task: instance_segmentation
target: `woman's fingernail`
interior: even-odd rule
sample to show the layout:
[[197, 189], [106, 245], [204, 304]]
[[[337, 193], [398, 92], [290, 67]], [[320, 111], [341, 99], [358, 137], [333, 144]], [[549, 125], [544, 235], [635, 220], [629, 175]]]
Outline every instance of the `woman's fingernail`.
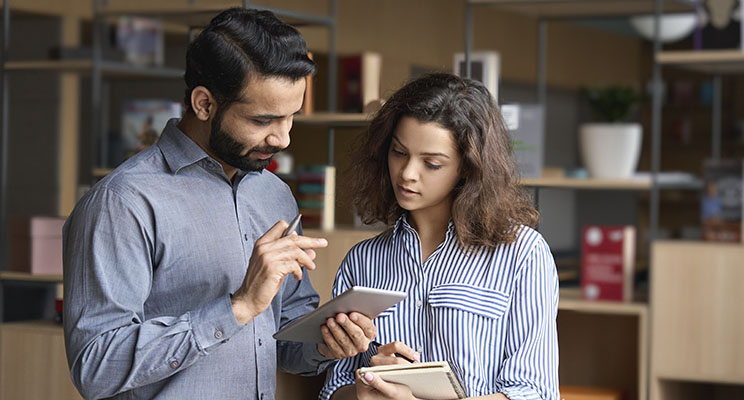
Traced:
[[358, 315], [354, 313], [352, 313], [349, 317], [353, 322], [357, 322], [358, 318]]
[[327, 323], [330, 328], [334, 328], [336, 325], [335, 321], [332, 319], [327, 322], [329, 323]]
[[363, 377], [366, 382], [365, 383], [369, 384], [374, 379], [374, 375], [370, 372], [366, 372]]
[[420, 353], [416, 352], [414, 354], [414, 360], [419, 361], [420, 361]]

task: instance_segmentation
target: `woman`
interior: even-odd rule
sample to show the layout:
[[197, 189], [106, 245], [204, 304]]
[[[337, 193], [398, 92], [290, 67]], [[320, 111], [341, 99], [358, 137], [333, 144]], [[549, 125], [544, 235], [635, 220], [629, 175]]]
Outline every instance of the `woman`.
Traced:
[[[412, 81], [395, 93], [377, 113], [355, 151], [352, 183], [355, 203], [365, 222], [383, 221], [393, 228], [350, 249], [338, 272], [333, 290], [335, 296], [356, 285], [408, 292], [407, 298], [375, 319], [379, 342], [388, 343], [337, 363], [329, 374], [320, 398], [414, 399], [408, 387], [389, 383], [371, 374], [356, 377], [355, 370], [364, 366], [408, 362], [394, 353], [419, 361], [449, 361], [469, 396], [496, 399], [558, 399], [558, 350], [555, 320], [558, 302], [558, 280], [551, 252], [541, 235], [533, 229], [539, 216], [518, 183], [507, 132], [490, 93], [481, 83], [447, 74], [434, 74]], [[331, 334], [324, 325], [323, 335]]]

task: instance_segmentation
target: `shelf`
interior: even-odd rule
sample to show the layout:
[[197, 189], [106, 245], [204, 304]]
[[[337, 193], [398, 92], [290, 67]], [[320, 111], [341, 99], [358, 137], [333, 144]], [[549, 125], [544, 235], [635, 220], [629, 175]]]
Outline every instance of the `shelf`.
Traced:
[[[220, 12], [230, 7], [240, 7], [241, 3], [236, 1], [231, 4], [222, 4], [198, 3], [182, 1], [170, 2], [166, 5], [161, 2], [150, 2], [147, 6], [136, 1], [124, 2], [119, 1], [115, 2], [109, 2], [108, 6], [99, 9], [99, 15], [106, 16], [133, 15], [160, 19], [166, 22], [191, 27], [206, 27], [212, 18]], [[330, 26], [334, 24], [334, 19], [330, 16], [263, 6], [251, 3], [249, 8], [270, 11], [286, 23], [294, 26], [311, 25], [319, 25]]]
[[663, 51], [657, 54], [656, 60], [659, 64], [677, 66], [698, 72], [714, 74], [739, 74], [744, 73], [744, 51], [740, 50], [692, 50], [688, 51]]
[[645, 316], [648, 311], [648, 305], [644, 303], [632, 302], [592, 301], [581, 299], [580, 289], [560, 289], [559, 310], [580, 312], [587, 313], [603, 314], [626, 315], [638, 315]]
[[[166, 67], [147, 67], [134, 65], [122, 62], [115, 62], [105, 61], [101, 63], [101, 69], [104, 76], [114, 78], [161, 78], [182, 79], [184, 72], [182, 69]], [[68, 72], [91, 73], [93, 69], [93, 60], [40, 60], [38, 61], [10, 61], [5, 63], [5, 69], [8, 71], [27, 71]]]
[[[650, 178], [640, 177], [628, 179], [605, 179], [583, 178], [549, 177], [544, 178], [523, 178], [521, 181], [522, 185], [535, 188], [556, 188], [575, 189], [598, 190], [636, 190], [643, 191], [652, 189], [652, 183]], [[703, 185], [701, 180], [696, 178], [691, 180], [670, 181], [666, 182], [662, 181], [657, 182], [660, 189], [672, 189], [695, 190], [701, 189]]]
[[524, 186], [540, 188], [564, 188], [579, 189], [602, 190], [648, 190], [652, 187], [649, 180], [641, 179], [637, 180], [633, 179], [624, 179], [626, 180], [614, 179], [572, 178], [550, 177], [552, 178], [525, 178], [520, 181]]
[[369, 118], [367, 114], [359, 113], [338, 113], [318, 112], [307, 115], [298, 115], [294, 117], [294, 124], [299, 125], [321, 126], [328, 127], [365, 127], [369, 122]]
[[[478, 6], [483, 5], [497, 6], [501, 9], [520, 14], [536, 17], [558, 19], [597, 17], [605, 16], [610, 17], [644, 14], [654, 14], [654, 0], [469, 0], [469, 4]], [[663, 0], [663, 11], [668, 12], [693, 11], [693, 6], [679, 0]]]
[[51, 320], [28, 320], [24, 321], [4, 322], [0, 324], [4, 329], [8, 329], [28, 331], [53, 333], [63, 334], [63, 326], [61, 323], [57, 323]]
[[27, 273], [22, 272], [6, 271], [2, 271], [0, 274], [0, 280], [16, 281], [39, 282], [61, 283], [63, 280], [63, 275], [38, 275]]

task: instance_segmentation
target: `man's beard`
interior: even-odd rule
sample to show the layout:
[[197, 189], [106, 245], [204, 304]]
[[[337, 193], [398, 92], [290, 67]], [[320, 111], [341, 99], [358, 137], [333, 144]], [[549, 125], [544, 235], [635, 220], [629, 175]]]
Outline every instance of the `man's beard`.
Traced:
[[221, 160], [231, 166], [247, 172], [260, 171], [266, 168], [273, 157], [263, 160], [249, 158], [252, 153], [257, 153], [271, 154], [279, 152], [283, 148], [275, 147], [254, 147], [248, 151], [245, 155], [241, 155], [244, 146], [231, 137], [229, 133], [225, 131], [221, 127], [223, 116], [222, 112], [218, 111], [212, 122], [211, 130], [209, 140], [209, 146], [213, 153]]

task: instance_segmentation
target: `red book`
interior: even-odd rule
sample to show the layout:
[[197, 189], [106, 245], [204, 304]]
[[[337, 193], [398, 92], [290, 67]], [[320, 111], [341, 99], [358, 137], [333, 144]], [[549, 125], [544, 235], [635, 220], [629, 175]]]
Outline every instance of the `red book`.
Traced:
[[614, 226], [590, 225], [584, 227], [582, 234], [581, 277], [582, 298], [591, 300], [631, 301], [633, 292], [633, 277], [635, 258], [635, 239], [636, 234], [634, 226]]

